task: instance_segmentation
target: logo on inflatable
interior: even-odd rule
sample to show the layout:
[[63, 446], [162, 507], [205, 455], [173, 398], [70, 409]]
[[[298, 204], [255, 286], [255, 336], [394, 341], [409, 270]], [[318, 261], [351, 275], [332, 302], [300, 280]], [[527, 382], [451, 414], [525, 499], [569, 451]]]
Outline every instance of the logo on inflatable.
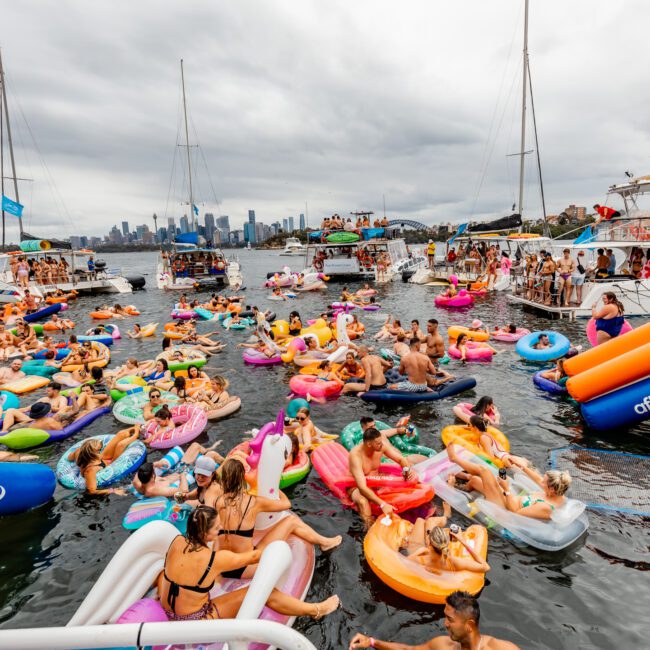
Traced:
[[6, 489], [3, 487], [5, 486], [0, 485], [0, 500], [2, 500], [6, 494]]
[[636, 413], [641, 415], [650, 413], [650, 395], [646, 395], [641, 402], [635, 405], [634, 409]]

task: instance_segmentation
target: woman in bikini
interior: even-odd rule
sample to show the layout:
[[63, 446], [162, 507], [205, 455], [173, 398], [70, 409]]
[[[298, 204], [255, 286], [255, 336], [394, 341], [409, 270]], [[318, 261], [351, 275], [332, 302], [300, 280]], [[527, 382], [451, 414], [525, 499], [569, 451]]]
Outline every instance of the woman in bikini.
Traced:
[[365, 378], [365, 372], [362, 366], [355, 358], [353, 353], [349, 352], [346, 355], [344, 364], [335, 372], [339, 380], [346, 382], [353, 380], [360, 380]]
[[[210, 547], [211, 543], [220, 542], [220, 522], [216, 512], [211, 507], [199, 506], [189, 517], [185, 538], [180, 535], [173, 540], [165, 558], [164, 569], [158, 580], [158, 591], [161, 602], [170, 620], [177, 621], [212, 619], [227, 619], [236, 617], [247, 591], [247, 587], [226, 593], [210, 599], [210, 592], [218, 580], [229, 573], [242, 571], [259, 562], [263, 550], [271, 541], [264, 540], [257, 548], [235, 553], [219, 544], [219, 551]], [[339, 605], [339, 597], [333, 596], [319, 603], [307, 603], [274, 589], [266, 603], [274, 611], [287, 616], [310, 616], [317, 620], [337, 609]]]
[[141, 426], [137, 424], [132, 427], [119, 431], [102, 450], [102, 441], [95, 438], [86, 439], [77, 450], [68, 454], [68, 461], [75, 461], [86, 483], [86, 491], [90, 494], [114, 494], [127, 495], [125, 490], [116, 488], [98, 489], [96, 476], [97, 472], [116, 460], [129, 446], [138, 439]]
[[168, 362], [164, 359], [158, 359], [156, 361], [154, 370], [150, 373], [142, 377], [148, 383], [162, 389], [169, 389], [173, 383], [171, 372], [168, 366]]
[[229, 403], [238, 399], [236, 396], [230, 396], [227, 390], [229, 384], [228, 380], [224, 377], [217, 375], [210, 379], [209, 385], [200, 390], [193, 396], [200, 407], [209, 412], [223, 407]]
[[530, 467], [522, 467], [523, 471], [534, 481], [539, 485], [541, 491], [521, 496], [514, 494], [510, 491], [510, 484], [508, 479], [501, 479], [495, 476], [487, 466], [477, 464], [459, 457], [456, 453], [455, 444], [449, 444], [447, 448], [449, 459], [458, 465], [470, 476], [467, 486], [468, 490], [475, 490], [483, 494], [486, 500], [512, 512], [520, 515], [542, 520], [550, 520], [555, 510], [563, 506], [566, 499], [565, 495], [570, 485], [572, 479], [567, 471], [548, 470], [543, 476]]
[[[249, 552], [254, 548], [253, 539], [257, 514], [264, 513], [284, 512], [291, 507], [291, 503], [283, 492], [279, 492], [280, 499], [274, 499], [249, 495], [246, 490], [245, 467], [238, 459], [230, 458], [225, 461], [221, 468], [220, 480], [222, 493], [213, 503], [218, 515], [220, 529], [218, 533], [219, 548], [239, 553]], [[292, 534], [310, 543], [319, 545], [322, 551], [330, 550], [340, 544], [342, 540], [341, 535], [329, 538], [319, 534], [295, 515], [290, 515], [281, 519], [265, 533], [264, 545], [274, 540], [285, 540]], [[256, 562], [223, 574], [223, 576], [237, 579], [253, 577], [256, 567]]]

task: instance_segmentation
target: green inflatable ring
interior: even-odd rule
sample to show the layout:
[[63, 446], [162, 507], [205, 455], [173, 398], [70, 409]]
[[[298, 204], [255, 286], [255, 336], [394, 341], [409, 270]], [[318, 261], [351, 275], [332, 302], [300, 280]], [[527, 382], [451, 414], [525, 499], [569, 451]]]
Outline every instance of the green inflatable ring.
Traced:
[[357, 233], [344, 231], [342, 232], [338, 232], [332, 233], [326, 236], [326, 240], [331, 243], [351, 243], [359, 241], [360, 237]]
[[[430, 457], [436, 455], [438, 452], [428, 447], [419, 444], [419, 432], [416, 427], [413, 436], [409, 437], [403, 434], [398, 434], [391, 437], [390, 441], [398, 450], [404, 454], [418, 454]], [[349, 451], [362, 441], [362, 433], [361, 426], [359, 421], [352, 421], [341, 431], [340, 442]], [[380, 431], [393, 428], [385, 423], [375, 420], [376, 428]]]

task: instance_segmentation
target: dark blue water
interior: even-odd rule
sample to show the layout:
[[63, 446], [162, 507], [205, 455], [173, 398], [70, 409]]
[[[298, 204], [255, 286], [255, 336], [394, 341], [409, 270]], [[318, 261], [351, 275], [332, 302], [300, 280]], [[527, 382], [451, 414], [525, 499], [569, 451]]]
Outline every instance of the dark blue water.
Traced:
[[[648, 648], [650, 531], [643, 518], [589, 512], [589, 533], [569, 548], [554, 554], [516, 549], [499, 537], [491, 536], [488, 559], [492, 569], [480, 598], [483, 631], [515, 642], [524, 648]], [[0, 624], [4, 627], [64, 625], [128, 533], [120, 525], [131, 501], [130, 497], [90, 498], [58, 487], [53, 502], [32, 512], [0, 519]], [[309, 599], [321, 599], [335, 592], [341, 597], [342, 609], [320, 623], [300, 619], [296, 625], [320, 648], [344, 648], [355, 631], [362, 630], [379, 638], [415, 643], [443, 633], [442, 608], [407, 600], [382, 584], [367, 567], [362, 552], [363, 530], [359, 516], [338, 504], [313, 471], [306, 481], [287, 490], [295, 510], [324, 535], [344, 534], [344, 541], [338, 551], [319, 557]], [[487, 393], [495, 398], [503, 416], [503, 429], [516, 452], [530, 457], [538, 467], [545, 467], [549, 450], [571, 444], [649, 454], [648, 425], [630, 431], [596, 434], [585, 431], [577, 411], [570, 403], [543, 394], [532, 385], [532, 374], [539, 368], [522, 363], [508, 344], [496, 344], [507, 351], [489, 364], [450, 364], [449, 369], [459, 376], [475, 376], [479, 384], [472, 399]], [[244, 431], [269, 421], [286, 402], [289, 378], [296, 370], [286, 367], [245, 367], [234, 344], [246, 334], [222, 332], [219, 337], [230, 344], [225, 352], [211, 359], [208, 368], [230, 378], [232, 393], [242, 396], [243, 410], [226, 420], [213, 423], [199, 441], [223, 439], [222, 452], [239, 441]], [[549, 323], [510, 306], [504, 294], [487, 297], [466, 313], [440, 311], [433, 306], [434, 289], [397, 282], [379, 290], [383, 311], [362, 314], [368, 331], [374, 333], [389, 312], [407, 322], [416, 317], [423, 323], [434, 315], [444, 325], [463, 324], [476, 317], [491, 325], [514, 321], [530, 329], [549, 328]], [[367, 412], [392, 423], [407, 412], [421, 431], [423, 443], [441, 450], [440, 429], [453, 421], [453, 399], [408, 409], [376, 407], [348, 397], [313, 408], [315, 423], [327, 432], [338, 433], [344, 425]], [[337, 285], [332, 284], [327, 293], [301, 295], [298, 300], [279, 304], [265, 300], [270, 291], [259, 288], [267, 272], [298, 261], [267, 252], [241, 252], [249, 304], [271, 309], [286, 317], [290, 309], [298, 309], [304, 319], [316, 316], [328, 300], [337, 299]], [[153, 288], [114, 300], [134, 303], [142, 312], [139, 322], [167, 321], [174, 298]], [[128, 357], [151, 358], [160, 350], [160, 337], [141, 341], [120, 340], [112, 347], [114, 365]], [[155, 254], [106, 255], [110, 267], [121, 265], [126, 273], [147, 273], [150, 286], [154, 280]], [[70, 311], [79, 331], [89, 326], [88, 312], [102, 299], [81, 299]], [[567, 334], [573, 342], [585, 344], [584, 323], [557, 322], [552, 327]], [[36, 450], [41, 460], [52, 466], [74, 439]], [[119, 424], [108, 414], [88, 427], [83, 435], [117, 432]], [[203, 324], [202, 329], [216, 329], [221, 325]], [[454, 514], [454, 520], [463, 526], [467, 523]]]

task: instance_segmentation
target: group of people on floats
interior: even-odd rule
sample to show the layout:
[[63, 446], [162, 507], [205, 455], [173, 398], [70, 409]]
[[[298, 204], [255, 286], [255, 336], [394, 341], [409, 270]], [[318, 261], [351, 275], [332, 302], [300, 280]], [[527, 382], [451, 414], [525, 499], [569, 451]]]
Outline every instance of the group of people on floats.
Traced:
[[[337, 230], [353, 231], [363, 228], [367, 228], [371, 227], [370, 214], [356, 215], [355, 222], [349, 217], [346, 219], [336, 214], [331, 217], [325, 217], [321, 223], [321, 230], [328, 230], [326, 231]], [[372, 227], [376, 228], [389, 226], [389, 220], [385, 215], [381, 220], [376, 216], [372, 223]]]

